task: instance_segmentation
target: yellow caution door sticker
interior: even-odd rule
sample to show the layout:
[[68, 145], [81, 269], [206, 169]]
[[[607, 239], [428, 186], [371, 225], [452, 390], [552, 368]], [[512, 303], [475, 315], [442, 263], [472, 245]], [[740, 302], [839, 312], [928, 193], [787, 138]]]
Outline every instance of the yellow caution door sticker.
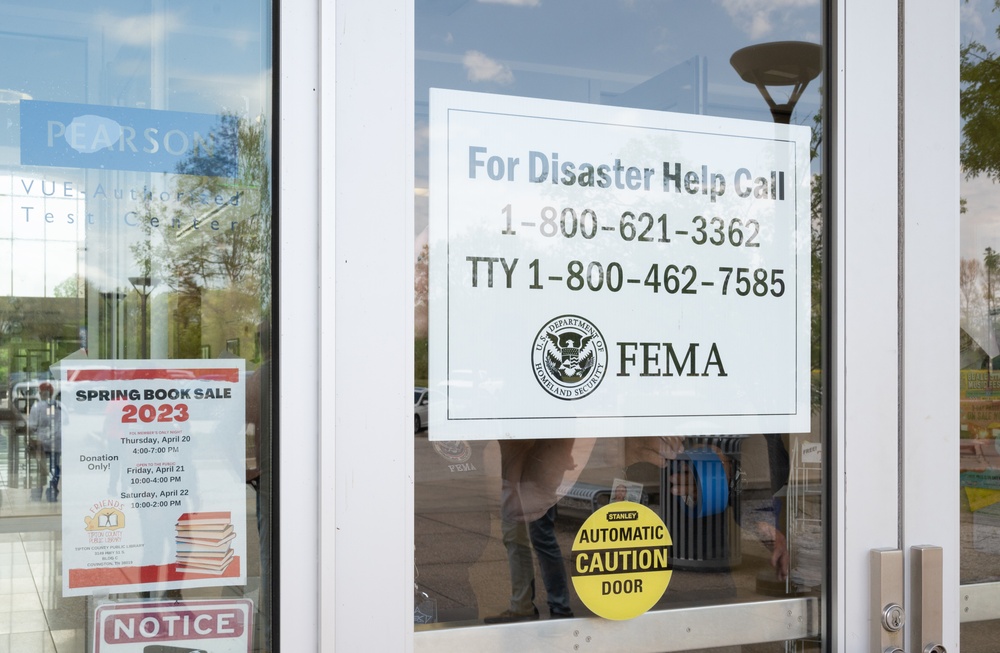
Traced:
[[572, 581], [578, 596], [589, 609], [599, 616], [614, 620], [627, 620], [643, 614], [659, 601], [667, 587], [672, 573], [668, 565], [668, 553], [672, 541], [666, 526], [656, 513], [647, 507], [633, 502], [622, 501], [612, 503], [594, 512], [584, 523], [576, 535], [573, 546]]

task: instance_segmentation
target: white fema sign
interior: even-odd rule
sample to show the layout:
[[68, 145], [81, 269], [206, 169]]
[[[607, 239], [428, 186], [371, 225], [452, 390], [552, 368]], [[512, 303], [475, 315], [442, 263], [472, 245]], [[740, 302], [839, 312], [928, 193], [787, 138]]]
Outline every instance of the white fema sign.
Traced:
[[810, 131], [807, 127], [434, 89], [430, 101], [429, 339], [431, 392], [429, 438], [442, 440], [556, 437], [726, 434], [809, 431], [810, 407]]

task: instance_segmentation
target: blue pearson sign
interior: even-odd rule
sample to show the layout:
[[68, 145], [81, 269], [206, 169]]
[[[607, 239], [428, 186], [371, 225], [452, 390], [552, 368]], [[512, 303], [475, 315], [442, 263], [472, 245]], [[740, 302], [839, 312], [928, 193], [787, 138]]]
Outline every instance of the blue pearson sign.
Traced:
[[228, 116], [95, 105], [22, 100], [20, 104], [20, 125], [21, 165], [91, 168], [229, 177], [237, 177], [237, 118]]

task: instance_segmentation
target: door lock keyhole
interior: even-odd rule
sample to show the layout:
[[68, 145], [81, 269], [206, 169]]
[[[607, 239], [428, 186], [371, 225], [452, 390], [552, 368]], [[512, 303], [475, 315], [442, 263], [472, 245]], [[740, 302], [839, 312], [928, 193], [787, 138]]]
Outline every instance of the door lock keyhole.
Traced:
[[883, 608], [882, 619], [883, 627], [890, 632], [897, 632], [902, 629], [905, 622], [905, 613], [902, 607], [898, 604], [894, 603], [890, 603]]

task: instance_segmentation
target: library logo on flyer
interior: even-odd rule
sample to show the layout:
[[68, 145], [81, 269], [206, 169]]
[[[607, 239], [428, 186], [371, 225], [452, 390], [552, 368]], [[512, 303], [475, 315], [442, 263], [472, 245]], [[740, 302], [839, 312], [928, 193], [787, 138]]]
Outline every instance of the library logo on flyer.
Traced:
[[114, 531], [125, 527], [125, 514], [116, 506], [111, 505], [100, 507], [90, 515], [83, 517], [86, 524], [85, 531]]

